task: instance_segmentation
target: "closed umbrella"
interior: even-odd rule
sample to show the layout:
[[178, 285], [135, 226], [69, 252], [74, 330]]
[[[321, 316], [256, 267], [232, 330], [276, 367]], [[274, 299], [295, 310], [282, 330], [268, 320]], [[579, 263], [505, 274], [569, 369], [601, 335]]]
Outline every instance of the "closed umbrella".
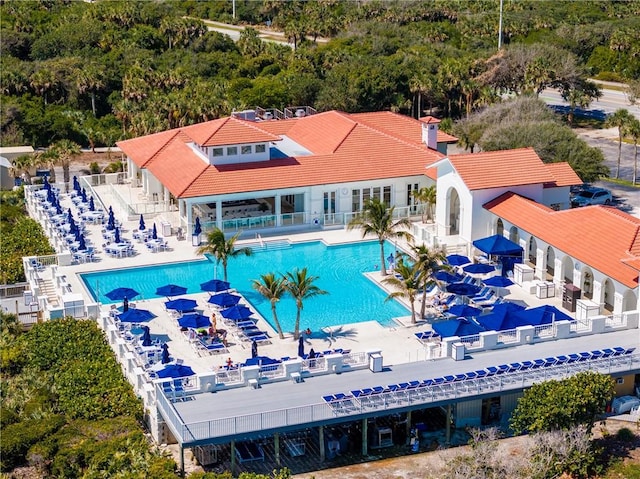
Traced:
[[94, 198], [92, 195], [89, 200], [89, 210], [91, 211], [95, 211], [95, 203]]
[[126, 297], [130, 299], [135, 297], [139, 295], [137, 291], [131, 288], [125, 287], [121, 287], [110, 291], [104, 295], [114, 301], [122, 300]]
[[300, 336], [298, 342], [298, 357], [304, 358], [304, 340], [303, 336]]
[[80, 235], [79, 238], [78, 242], [79, 242], [78, 250], [81, 251], [86, 250], [87, 248], [85, 240], [83, 235]]
[[252, 340], [252, 344], [251, 349], [252, 358], [256, 358], [258, 355], [258, 345], [256, 341], [254, 340]]
[[162, 351], [161, 362], [162, 364], [166, 364], [170, 362], [171, 358], [170, 357], [167, 343], [163, 343], [162, 346]]
[[220, 293], [222, 294], [213, 295], [208, 299], [208, 303], [214, 304], [224, 308], [228, 308], [237, 305], [241, 298], [237, 295], [226, 293]]
[[114, 238], [114, 242], [117, 244], [121, 242], [120, 234], [120, 230], [119, 228], [115, 228]]
[[85, 188], [82, 188], [81, 195], [82, 201], [85, 203], [87, 203], [88, 200]]
[[178, 323], [181, 328], [192, 328], [196, 329], [203, 328], [207, 328], [211, 325], [210, 321], [208, 317], [201, 314], [187, 314], [178, 319]]
[[168, 309], [172, 309], [181, 312], [194, 310], [198, 303], [194, 300], [186, 298], [180, 298], [165, 302], [165, 307]]
[[188, 288], [173, 284], [167, 284], [156, 289], [156, 295], [170, 297], [174, 296], [178, 296], [186, 293]]
[[68, 208], [67, 215], [67, 219], [70, 224], [73, 220], [73, 215], [71, 209], [72, 208]]
[[222, 280], [217, 279], [213, 279], [206, 282], [200, 284], [201, 291], [212, 292], [218, 292], [225, 291], [230, 289], [230, 283]]
[[155, 222], [153, 225], [152, 235], [152, 239], [154, 239], [154, 240], [158, 238], [157, 233], [157, 228]]
[[248, 318], [252, 315], [252, 311], [247, 307], [243, 305], [237, 305], [230, 308], [221, 311], [221, 315], [226, 318], [236, 320]]
[[142, 214], [140, 215], [139, 226], [139, 230], [143, 231], [144, 229], [145, 231], [145, 224], [144, 219]]
[[469, 264], [472, 261], [466, 256], [457, 254], [453, 254], [446, 257], [448, 263], [452, 266], [460, 266]]
[[142, 328], [143, 332], [141, 340], [141, 345], [147, 347], [147, 346], [151, 346], [152, 342], [150, 333], [150, 329], [147, 325]]
[[146, 322], [156, 317], [156, 315], [151, 312], [147, 310], [134, 308], [136, 309], [129, 308], [126, 312], [121, 313], [118, 318], [121, 322], [132, 323], [141, 323]]
[[106, 229], [109, 230], [114, 230], [115, 228], [115, 217], [112, 209], [110, 205], [109, 209], [108, 218]]
[[194, 231], [194, 235], [198, 236], [199, 235], [202, 233], [202, 230], [199, 217], [196, 217]]

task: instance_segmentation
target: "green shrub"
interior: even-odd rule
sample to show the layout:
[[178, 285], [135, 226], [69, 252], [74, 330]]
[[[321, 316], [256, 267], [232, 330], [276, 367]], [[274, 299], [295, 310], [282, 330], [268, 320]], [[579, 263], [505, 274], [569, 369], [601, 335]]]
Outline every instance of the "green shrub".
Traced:
[[4, 429], [5, 427], [18, 421], [19, 417], [17, 413], [10, 409], [3, 406], [0, 409], [0, 428]]
[[635, 441], [636, 437], [634, 433], [628, 428], [625, 427], [618, 430], [616, 434], [616, 438], [621, 441], [630, 443], [634, 441]]
[[65, 422], [64, 417], [55, 415], [42, 419], [31, 419], [8, 425], [7, 428], [3, 427], [2, 435], [0, 437], [0, 470], [4, 472], [9, 471], [20, 465], [25, 463], [27, 452], [31, 446], [57, 431]]
[[99, 174], [101, 173], [101, 169], [97, 162], [92, 162], [89, 166], [90, 174], [94, 175]]

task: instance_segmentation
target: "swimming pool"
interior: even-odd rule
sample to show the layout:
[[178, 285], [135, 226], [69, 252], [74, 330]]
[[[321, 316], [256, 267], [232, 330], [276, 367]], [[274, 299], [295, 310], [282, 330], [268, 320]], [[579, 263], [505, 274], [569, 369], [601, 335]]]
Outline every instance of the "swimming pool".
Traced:
[[[330, 293], [315, 297], [304, 301], [299, 328], [317, 330], [324, 327], [375, 320], [384, 325], [393, 324], [392, 318], [409, 315], [408, 310], [397, 301], [385, 301], [386, 293], [364, 275], [378, 266], [380, 254], [378, 241], [371, 241], [328, 246], [320, 241], [293, 244], [290, 248], [270, 250], [256, 250], [252, 256], [241, 256], [228, 260], [228, 278], [233, 288], [237, 289], [273, 327], [271, 304], [251, 287], [252, 280], [270, 272], [278, 274], [307, 266], [309, 274], [320, 277], [314, 284]], [[156, 287], [171, 283], [187, 287], [187, 293], [201, 293], [199, 285], [215, 276], [222, 277], [222, 267], [208, 260], [81, 274], [81, 278], [95, 299], [105, 304], [112, 303], [104, 294], [118, 287], [131, 287], [142, 294], [137, 298], [149, 299], [160, 297], [155, 294]], [[278, 318], [285, 332], [293, 331], [296, 314], [295, 301], [287, 294], [277, 305]], [[393, 245], [387, 244], [385, 251], [393, 251]]]

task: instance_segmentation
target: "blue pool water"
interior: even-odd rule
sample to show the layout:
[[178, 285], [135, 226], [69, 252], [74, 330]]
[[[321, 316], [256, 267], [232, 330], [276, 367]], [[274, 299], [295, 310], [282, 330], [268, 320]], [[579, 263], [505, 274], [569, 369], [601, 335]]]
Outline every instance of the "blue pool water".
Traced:
[[[374, 241], [328, 246], [321, 242], [311, 242], [296, 244], [289, 248], [273, 250], [257, 251], [250, 257], [241, 256], [228, 260], [228, 280], [260, 313], [273, 326], [270, 302], [266, 300], [251, 287], [252, 280], [270, 272], [285, 273], [294, 269], [307, 267], [309, 274], [320, 277], [314, 284], [330, 293], [304, 301], [300, 324], [301, 331], [308, 327], [315, 331], [323, 327], [375, 320], [384, 325], [391, 325], [393, 317], [405, 316], [409, 314], [407, 309], [396, 301], [385, 301], [386, 293], [363, 275], [378, 266], [380, 255], [378, 242]], [[157, 287], [171, 283], [187, 287], [187, 293], [201, 293], [199, 284], [215, 277], [222, 278], [222, 267], [208, 260], [81, 274], [83, 281], [95, 299], [105, 304], [112, 303], [104, 294], [118, 287], [131, 287], [142, 294], [136, 299], [158, 298], [155, 292]], [[277, 314], [284, 331], [293, 331], [296, 314], [295, 302], [288, 295], [277, 304]], [[387, 244], [384, 250], [387, 254], [393, 250], [393, 245]]]

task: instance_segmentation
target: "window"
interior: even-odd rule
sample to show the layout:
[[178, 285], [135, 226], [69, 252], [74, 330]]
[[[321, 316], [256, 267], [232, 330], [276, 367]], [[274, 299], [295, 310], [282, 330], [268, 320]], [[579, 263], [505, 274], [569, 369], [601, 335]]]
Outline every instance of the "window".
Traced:
[[228, 147], [227, 150], [227, 155], [229, 156], [233, 156], [237, 155], [237, 147], [233, 146], [234, 147]]
[[241, 148], [241, 154], [244, 155], [251, 154], [252, 152], [252, 146], [250, 145], [243, 145]]
[[374, 187], [372, 197], [377, 199], [380, 200], [381, 200], [381, 188], [379, 187]]
[[255, 153], [264, 153], [266, 150], [266, 146], [263, 144], [259, 144], [255, 146]]
[[390, 207], [391, 203], [391, 187], [386, 185], [383, 189], [383, 200], [384, 204], [388, 207]]
[[352, 191], [352, 212], [356, 212], [360, 211], [360, 191], [359, 189], [355, 189], [353, 190]]
[[335, 201], [336, 195], [335, 191], [330, 191], [332, 192], [324, 192], [324, 204], [323, 208], [324, 210], [324, 214], [331, 214], [335, 213]]
[[223, 148], [213, 148], [213, 157], [218, 157], [223, 156], [224, 152]]

